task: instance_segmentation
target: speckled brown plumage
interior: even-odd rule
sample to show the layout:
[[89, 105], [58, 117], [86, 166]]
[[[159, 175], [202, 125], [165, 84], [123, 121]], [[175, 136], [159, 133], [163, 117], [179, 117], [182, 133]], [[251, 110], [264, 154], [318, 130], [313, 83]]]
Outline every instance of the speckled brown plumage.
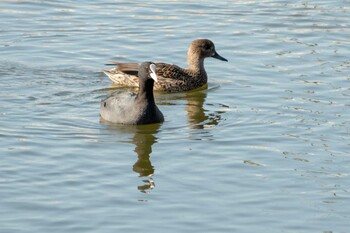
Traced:
[[[207, 75], [204, 66], [204, 59], [208, 57], [213, 57], [223, 61], [228, 61], [216, 52], [214, 43], [207, 39], [199, 39], [193, 41], [189, 47], [188, 52], [188, 68], [181, 68], [172, 64], [160, 63], [156, 63], [157, 68], [156, 72], [158, 77], [158, 82], [154, 86], [154, 90], [159, 90], [173, 92], [178, 92], [187, 91], [199, 88], [207, 83]], [[138, 87], [137, 71], [140, 64], [134, 63], [122, 63], [112, 62], [117, 66], [110, 70], [105, 70], [104, 72], [115, 84], [123, 86]]]

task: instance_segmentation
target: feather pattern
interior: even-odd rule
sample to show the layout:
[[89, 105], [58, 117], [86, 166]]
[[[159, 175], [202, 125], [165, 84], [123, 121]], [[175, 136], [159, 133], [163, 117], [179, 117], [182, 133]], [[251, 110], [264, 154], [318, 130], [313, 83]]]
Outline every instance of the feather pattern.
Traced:
[[[163, 91], [174, 92], [189, 91], [200, 87], [206, 84], [208, 80], [206, 72], [204, 68], [204, 59], [208, 57], [216, 58], [223, 61], [228, 61], [216, 52], [214, 44], [212, 41], [205, 39], [199, 39], [193, 41], [189, 47], [188, 52], [188, 68], [181, 68], [178, 66], [173, 64], [159, 63], [155, 63], [157, 68], [156, 72], [158, 77], [158, 82], [154, 84], [154, 89]], [[117, 66], [109, 70], [104, 70], [104, 72], [116, 85], [134, 87], [138, 87], [138, 82], [137, 71], [140, 65], [137, 63], [121, 63], [113, 61], [109, 61]]]

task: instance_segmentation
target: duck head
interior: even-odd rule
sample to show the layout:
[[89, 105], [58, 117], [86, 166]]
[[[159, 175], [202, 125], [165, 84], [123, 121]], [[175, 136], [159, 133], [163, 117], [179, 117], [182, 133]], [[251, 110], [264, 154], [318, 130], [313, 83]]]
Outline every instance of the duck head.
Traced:
[[191, 44], [188, 51], [188, 55], [189, 57], [197, 55], [199, 55], [200, 60], [201, 59], [203, 59], [207, 57], [212, 57], [218, 59], [222, 61], [226, 61], [227, 62], [228, 60], [220, 55], [216, 52], [214, 43], [210, 40], [206, 39], [196, 39], [198, 40], [194, 40]]

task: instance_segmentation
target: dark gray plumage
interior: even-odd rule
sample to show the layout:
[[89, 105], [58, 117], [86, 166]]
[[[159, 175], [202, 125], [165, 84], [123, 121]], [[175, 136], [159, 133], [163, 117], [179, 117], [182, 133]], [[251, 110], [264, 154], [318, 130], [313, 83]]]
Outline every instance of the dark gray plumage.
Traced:
[[[214, 43], [207, 39], [199, 39], [193, 41], [190, 45], [188, 51], [188, 68], [181, 68], [172, 64], [156, 63], [158, 80], [154, 87], [155, 90], [159, 90], [173, 92], [187, 91], [199, 88], [207, 83], [207, 75], [204, 66], [204, 59], [208, 57], [212, 57], [223, 61], [227, 61], [227, 59], [223, 58], [216, 52]], [[122, 63], [114, 62], [112, 63], [118, 66], [110, 70], [105, 70], [104, 72], [115, 84], [123, 86], [137, 87], [138, 85], [137, 70], [140, 64], [136, 63]]]
[[165, 121], [162, 112], [158, 108], [155, 103], [153, 92], [154, 81], [157, 82], [156, 65], [150, 62], [145, 62], [140, 65], [138, 73], [139, 85], [139, 89], [137, 94], [129, 92], [118, 91], [113, 93], [108, 97], [101, 101], [100, 110], [100, 116], [105, 120], [113, 123], [128, 124], [144, 124], [159, 123]]

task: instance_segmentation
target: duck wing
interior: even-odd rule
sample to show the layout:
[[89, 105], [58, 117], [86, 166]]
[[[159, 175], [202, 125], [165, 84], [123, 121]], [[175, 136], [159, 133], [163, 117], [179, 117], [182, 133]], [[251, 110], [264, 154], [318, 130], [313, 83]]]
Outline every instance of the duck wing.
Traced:
[[124, 73], [129, 75], [133, 75], [137, 76], [140, 65], [139, 63], [121, 63], [114, 61], [108, 61], [112, 64], [106, 64], [109, 65], [115, 65], [118, 71], [122, 73]]
[[[178, 92], [190, 90], [201, 86], [202, 84], [201, 80], [198, 80], [198, 74], [194, 73], [188, 69], [184, 69], [178, 66], [173, 64], [161, 63], [156, 63], [156, 72], [158, 77], [158, 81], [154, 85], [154, 90], [158, 90], [172, 92]], [[121, 86], [138, 87], [138, 71], [140, 64], [136, 63], [122, 63], [111, 61], [112, 65], [116, 65], [116, 67], [109, 70], [104, 70], [104, 73], [116, 84]]]
[[107, 64], [110, 65], [116, 65], [116, 67], [109, 70], [103, 70], [103, 71], [115, 84], [123, 86], [136, 87], [138, 87], [138, 71], [140, 64], [136, 63], [121, 63], [113, 61], [108, 61], [112, 64]]
[[156, 71], [158, 78], [158, 82], [154, 84], [154, 90], [160, 90], [170, 92], [177, 92], [188, 91], [199, 87], [203, 85], [206, 80], [202, 80], [197, 77], [201, 77], [196, 73], [194, 73], [190, 70], [182, 68], [176, 65], [163, 63], [156, 63], [157, 68]]
[[156, 72], [158, 76], [168, 80], [169, 82], [171, 79], [175, 81], [175, 80], [184, 81], [191, 77], [190, 76], [188, 72], [188, 71], [176, 65], [172, 64], [160, 63], [156, 63], [156, 68], [157, 66]]
[[[187, 71], [174, 64], [160, 63], [156, 63], [157, 70], [156, 71], [157, 75], [164, 78], [172, 79], [183, 80], [187, 79], [189, 75]], [[111, 63], [106, 65], [115, 65], [116, 67], [110, 70], [106, 70], [103, 72], [107, 72], [111, 74], [122, 74], [134, 76], [137, 76], [140, 65], [139, 63], [121, 63], [114, 61], [108, 61]]]

